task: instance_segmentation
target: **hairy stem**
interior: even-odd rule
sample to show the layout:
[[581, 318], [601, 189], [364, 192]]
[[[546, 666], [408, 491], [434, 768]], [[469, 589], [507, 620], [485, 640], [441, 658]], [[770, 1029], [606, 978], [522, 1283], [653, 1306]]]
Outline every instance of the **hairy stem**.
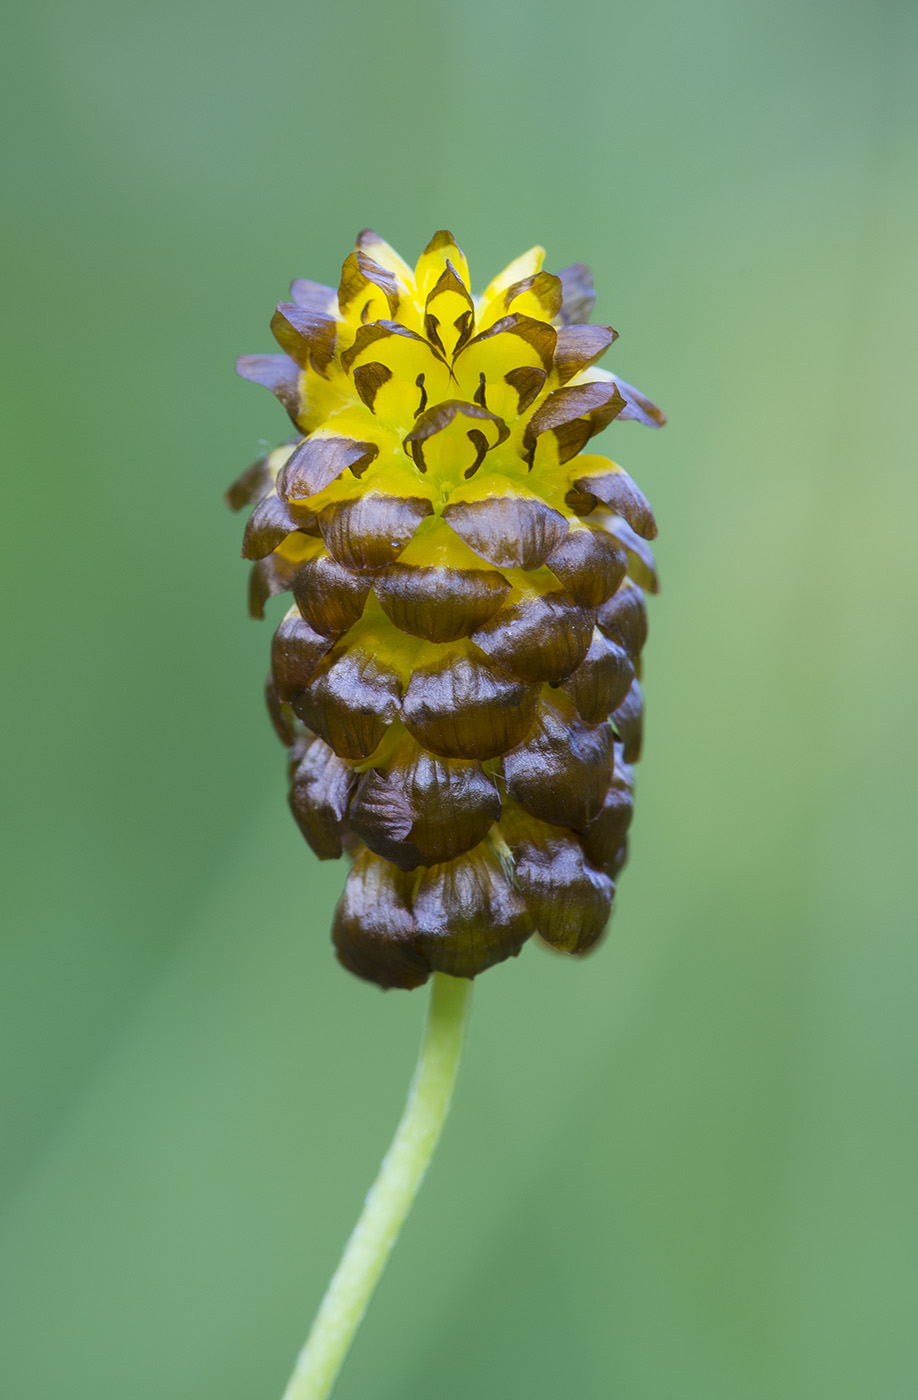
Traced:
[[428, 1015], [418, 1062], [403, 1117], [326, 1293], [284, 1395], [284, 1400], [325, 1400], [330, 1395], [358, 1327], [426, 1174], [448, 1113], [460, 1061], [472, 982], [434, 973]]

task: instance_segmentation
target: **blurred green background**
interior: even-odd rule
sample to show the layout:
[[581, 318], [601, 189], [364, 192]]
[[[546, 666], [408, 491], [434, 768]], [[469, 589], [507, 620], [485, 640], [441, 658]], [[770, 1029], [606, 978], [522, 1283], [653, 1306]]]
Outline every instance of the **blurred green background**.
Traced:
[[918, 208], [917, 9], [887, 0], [619, 5], [474, 0], [460, 6], [194, 3], [22, 5], [9, 20], [0, 91], [7, 159], [3, 224], [6, 645], [3, 724], [8, 782], [2, 1005], [4, 1142], [0, 1190], [1, 1394], [14, 1400], [270, 1400], [277, 1396], [402, 1105], [426, 996], [377, 992], [337, 968], [327, 935], [344, 868], [314, 861], [285, 811], [283, 758], [261, 711], [269, 627], [245, 619], [239, 521], [222, 510], [221, 489], [286, 428], [280, 407], [231, 372], [236, 353], [271, 349], [267, 320], [294, 274], [333, 282], [358, 229], [370, 223], [412, 259], [438, 226], [455, 230], [479, 283], [536, 240], [552, 267], [586, 259], [601, 288], [597, 314], [622, 333], [609, 362], [669, 410], [664, 434], [614, 426], [605, 441], [654, 500], [664, 587], [653, 607], [648, 666], [649, 723], [631, 862], [605, 949], [579, 966], [532, 949], [479, 982], [467, 1061], [442, 1151], [340, 1383], [339, 1400], [831, 1400], [912, 1400], [917, 1393], [915, 1036], [916, 360]]

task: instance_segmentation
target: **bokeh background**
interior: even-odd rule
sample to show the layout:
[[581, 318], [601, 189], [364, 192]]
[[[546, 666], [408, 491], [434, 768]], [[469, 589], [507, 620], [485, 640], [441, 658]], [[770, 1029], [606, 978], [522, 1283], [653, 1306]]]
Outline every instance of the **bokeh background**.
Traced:
[[246, 620], [239, 522], [222, 510], [221, 489], [286, 428], [279, 405], [231, 372], [236, 353], [271, 349], [267, 320], [294, 274], [333, 282], [358, 229], [370, 223], [412, 258], [439, 226], [455, 230], [479, 284], [534, 241], [547, 245], [549, 268], [584, 258], [598, 274], [598, 316], [621, 331], [610, 362], [669, 410], [665, 433], [613, 426], [605, 442], [654, 500], [664, 588], [653, 607], [648, 665], [649, 723], [631, 862], [605, 949], [582, 965], [531, 949], [481, 980], [459, 1094], [440, 1155], [340, 1383], [339, 1400], [849, 1400], [911, 1400], [918, 1393], [916, 1171], [916, 439], [917, 9], [894, 0], [650, 0], [642, 6], [537, 0], [327, 5], [40, 0], [10, 15], [4, 57], [4, 552], [4, 879], [0, 1393], [12, 1400], [272, 1400], [283, 1382], [399, 1112], [421, 1026], [425, 994], [381, 994], [336, 967], [327, 934], [344, 869], [313, 860], [286, 814], [282, 755], [262, 714], [260, 690], [271, 626]]

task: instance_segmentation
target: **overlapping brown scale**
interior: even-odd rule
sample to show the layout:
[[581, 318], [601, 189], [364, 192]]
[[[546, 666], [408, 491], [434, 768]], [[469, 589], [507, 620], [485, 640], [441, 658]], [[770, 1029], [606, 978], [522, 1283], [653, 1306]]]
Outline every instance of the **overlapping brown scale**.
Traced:
[[642, 751], [644, 710], [643, 695], [639, 681], [634, 679], [624, 699], [611, 715], [611, 722], [623, 745], [623, 757], [625, 762], [630, 764], [638, 761]]
[[590, 864], [614, 878], [623, 863], [622, 851], [632, 819], [634, 807], [633, 786], [633, 771], [624, 763], [622, 744], [616, 744], [613, 778], [602, 807], [596, 817], [578, 833], [586, 857]]
[[450, 861], [479, 844], [500, 815], [501, 803], [497, 787], [478, 762], [433, 756], [410, 741], [387, 769], [371, 769], [360, 779], [350, 816], [352, 829], [372, 850], [405, 870]]
[[519, 492], [487, 496], [474, 500], [450, 501], [442, 511], [442, 517], [473, 551], [498, 568], [519, 568], [530, 570], [539, 567], [568, 534], [568, 522], [562, 514], [534, 495]]
[[398, 312], [400, 295], [397, 281], [392, 272], [380, 265], [365, 251], [359, 249], [349, 255], [343, 264], [338, 293], [338, 305], [343, 316], [361, 306], [363, 321], [370, 319], [374, 304], [382, 298], [387, 306], [390, 318], [395, 318]]
[[413, 899], [414, 946], [432, 970], [460, 977], [473, 977], [506, 958], [517, 954], [533, 931], [532, 918], [506, 867], [487, 841], [464, 856], [424, 871]]
[[303, 369], [312, 368], [323, 376], [334, 357], [337, 333], [337, 322], [334, 317], [326, 315], [312, 307], [298, 305], [294, 302], [278, 304], [271, 322], [271, 328], [275, 338], [287, 355]]
[[587, 495], [591, 495], [608, 508], [624, 518], [636, 533], [645, 539], [654, 539], [657, 534], [657, 527], [649, 502], [629, 475], [610, 461], [605, 469], [593, 471], [574, 477], [572, 484], [574, 489]]
[[335, 859], [342, 855], [342, 829], [358, 776], [321, 738], [311, 738], [299, 743], [292, 756], [288, 802], [299, 829], [320, 860]]
[[648, 628], [647, 612], [643, 592], [626, 579], [612, 597], [598, 609], [597, 623], [607, 637], [622, 647], [636, 663], [647, 640]]
[[249, 616], [261, 620], [264, 616], [264, 605], [272, 597], [288, 590], [301, 565], [301, 561], [284, 557], [275, 553], [271, 553], [255, 562], [249, 574], [248, 593]]
[[592, 271], [584, 263], [576, 263], [560, 270], [558, 274], [562, 289], [562, 303], [556, 319], [561, 326], [589, 322], [596, 299]]
[[403, 697], [401, 715], [404, 725], [420, 744], [433, 753], [446, 757], [485, 759], [495, 757], [520, 743], [531, 727], [539, 692], [538, 687], [499, 673], [483, 658], [463, 650], [415, 668]]
[[265, 456], [259, 459], [244, 471], [230, 486], [224, 494], [225, 504], [236, 513], [247, 505], [251, 505], [259, 501], [270, 491], [274, 484], [274, 474], [271, 468], [269, 456]]
[[587, 654], [582, 663], [563, 684], [562, 689], [573, 702], [582, 719], [592, 725], [603, 721], [624, 701], [635, 675], [634, 665], [624, 649], [607, 639], [600, 629], [595, 627]]
[[629, 577], [648, 593], [656, 594], [659, 590], [659, 580], [654, 552], [646, 541], [636, 534], [623, 518], [617, 516], [609, 519], [604, 529], [614, 536], [625, 548], [628, 566], [627, 570]]
[[349, 468], [355, 476], [360, 476], [378, 456], [379, 448], [376, 443], [335, 435], [313, 434], [297, 446], [279, 474], [277, 483], [278, 495], [289, 501], [301, 500], [319, 493]]
[[448, 432], [453, 428], [464, 434], [470, 446], [468, 466], [459, 460], [456, 465], [464, 468], [464, 474], [468, 479], [476, 473], [488, 451], [506, 440], [509, 435], [509, 429], [503, 419], [477, 404], [459, 400], [447, 400], [436, 405], [418, 416], [412, 429], [404, 438], [404, 448], [410, 454], [419, 470], [426, 473], [428, 469], [427, 446], [430, 440]]
[[615, 341], [617, 334], [611, 326], [589, 324], [565, 326], [558, 330], [553, 364], [563, 386], [575, 375], [579, 373], [597, 361]]
[[301, 307], [309, 309], [330, 317], [335, 316], [337, 309], [337, 295], [334, 289], [306, 278], [297, 278], [290, 285], [290, 295], [292, 302]]
[[517, 679], [532, 682], [547, 681], [556, 684], [566, 679], [581, 665], [587, 653], [593, 629], [594, 615], [592, 611], [578, 606], [564, 588], [526, 595], [518, 601], [506, 604], [483, 626], [472, 634], [471, 640], [492, 661]]
[[514, 859], [516, 882], [527, 906], [537, 933], [541, 939], [556, 949], [574, 955], [584, 954], [595, 946], [605, 930], [611, 911], [615, 885], [607, 875], [587, 864], [581, 844], [572, 834], [530, 819], [516, 822], [507, 837]]
[[243, 539], [242, 556], [247, 559], [260, 559], [275, 550], [289, 534], [297, 530], [314, 535], [318, 535], [318, 520], [316, 514], [304, 507], [294, 507], [281, 499], [273, 490], [258, 505], [247, 523]]
[[557, 826], [584, 827], [599, 811], [611, 781], [614, 736], [609, 725], [588, 725], [581, 720], [569, 701], [556, 697], [541, 701], [530, 733], [523, 743], [503, 756], [503, 769], [508, 794], [531, 814]]
[[384, 988], [398, 987], [408, 989], [422, 985], [430, 976], [430, 967], [414, 941], [414, 922], [409, 905], [412, 879], [384, 859], [365, 849], [359, 852], [348, 875], [344, 892], [336, 910], [333, 931], [333, 941], [339, 961], [353, 973]]
[[274, 635], [272, 643], [271, 668], [278, 697], [283, 701], [294, 702], [314, 677], [321, 661], [334, 645], [334, 640], [313, 631], [302, 617], [298, 609], [294, 607], [288, 611]]
[[301, 405], [299, 384], [301, 372], [299, 366], [287, 354], [256, 354], [237, 357], [236, 370], [240, 377], [269, 389], [282, 404], [292, 419], [296, 421]]
[[331, 502], [319, 512], [318, 523], [328, 552], [346, 568], [357, 570], [376, 570], [394, 562], [412, 538], [421, 520], [434, 512], [431, 502], [424, 497], [406, 497], [369, 491], [355, 498]]
[[266, 679], [264, 690], [266, 707], [273, 727], [278, 738], [285, 747], [292, 747], [297, 740], [300, 727], [289, 703], [281, 701], [276, 689], [273, 676], [269, 673]]
[[565, 493], [565, 506], [580, 517], [588, 516], [597, 509], [598, 504], [595, 497], [587, 493], [577, 491], [572, 488]]
[[611, 879], [616, 880], [627, 862], [629, 849], [627, 837], [622, 843], [609, 862], [605, 873], [609, 875]]
[[361, 616], [371, 584], [369, 577], [356, 574], [328, 555], [323, 554], [309, 560], [299, 568], [292, 580], [293, 595], [305, 620], [319, 634], [336, 637], [350, 628]]
[[581, 528], [570, 528], [567, 535], [545, 560], [547, 566], [563, 584], [576, 603], [586, 607], [595, 608], [612, 596], [624, 577], [627, 569], [627, 556], [624, 549], [606, 531], [585, 526]]
[[397, 562], [384, 569], [373, 581], [374, 591], [385, 613], [400, 630], [432, 642], [445, 643], [467, 636], [493, 616], [510, 590], [510, 584], [496, 570], [447, 567], [428, 567]]
[[[290, 698], [297, 715], [329, 744], [340, 757], [355, 760], [367, 758], [375, 751], [389, 726], [399, 713], [401, 685], [398, 675], [390, 665], [367, 650], [363, 644], [353, 644], [327, 659], [315, 672], [307, 687]], [[327, 649], [333, 644], [329, 639], [322, 638]]]
[[529, 460], [533, 460], [539, 437], [544, 433], [552, 433], [557, 446], [558, 460], [563, 463], [576, 456], [594, 434], [604, 429], [619, 413], [625, 402], [613, 384], [602, 382], [568, 385], [553, 392], [535, 412], [526, 427], [523, 438], [523, 446]]

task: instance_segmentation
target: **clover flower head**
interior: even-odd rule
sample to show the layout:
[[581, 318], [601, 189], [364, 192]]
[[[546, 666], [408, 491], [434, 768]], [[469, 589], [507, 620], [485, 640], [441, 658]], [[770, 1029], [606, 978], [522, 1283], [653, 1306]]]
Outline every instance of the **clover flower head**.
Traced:
[[516, 259], [475, 298], [465, 258], [449, 232], [436, 233], [413, 270], [378, 235], [366, 230], [344, 263], [339, 289], [297, 279], [270, 323], [282, 354], [242, 356], [239, 373], [271, 389], [291, 417], [297, 436], [250, 468], [227, 493], [233, 508], [254, 503], [242, 551], [251, 560], [250, 611], [260, 617], [269, 596], [290, 590], [294, 601], [274, 635], [267, 704], [289, 755], [289, 801], [300, 830], [320, 858], [353, 858], [333, 927], [337, 955], [346, 968], [384, 987], [415, 987], [436, 971], [467, 978], [518, 952], [532, 934], [558, 950], [580, 955], [596, 944], [609, 920], [616, 878], [625, 860], [642, 726], [640, 656], [647, 630], [644, 593], [657, 587], [649, 545], [657, 530], [648, 502], [629, 476], [607, 457], [585, 452], [591, 438], [614, 420], [661, 426], [665, 417], [646, 397], [596, 363], [617, 337], [609, 326], [588, 324], [594, 300], [591, 274], [582, 264], [546, 273], [540, 247]]

